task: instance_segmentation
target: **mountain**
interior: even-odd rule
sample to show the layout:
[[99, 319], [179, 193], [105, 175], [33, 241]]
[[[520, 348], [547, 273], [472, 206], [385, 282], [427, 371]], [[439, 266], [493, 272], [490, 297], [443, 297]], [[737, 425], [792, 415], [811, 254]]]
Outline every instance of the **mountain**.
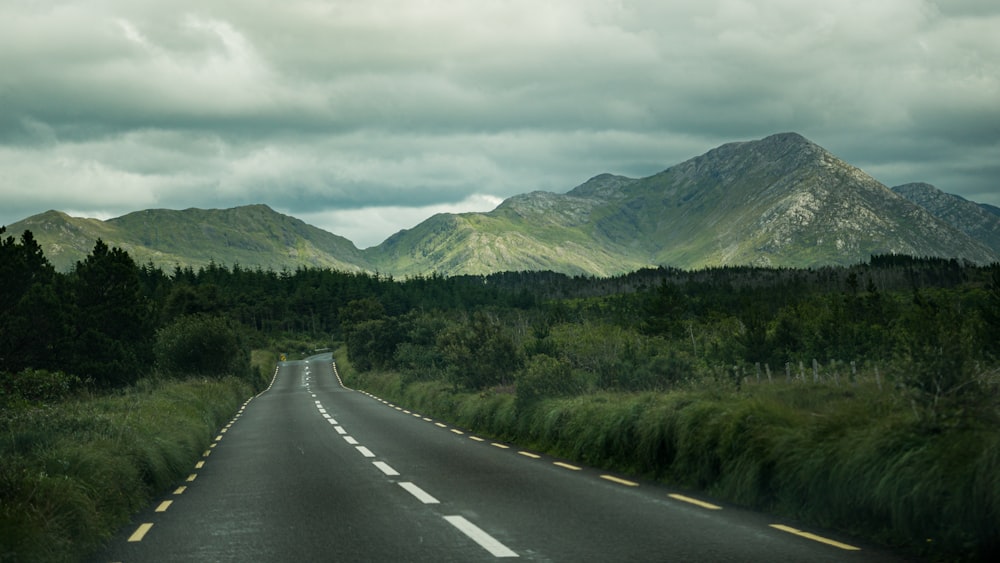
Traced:
[[109, 245], [124, 248], [137, 263], [151, 262], [170, 270], [176, 265], [198, 267], [211, 263], [279, 270], [303, 266], [324, 267], [346, 271], [373, 270], [361, 252], [350, 241], [307, 224], [298, 219], [278, 213], [263, 204], [230, 209], [218, 210], [189, 209], [180, 211], [158, 209], [139, 211], [105, 221], [72, 217], [57, 211], [49, 211], [8, 226], [8, 234], [18, 235], [26, 229], [31, 230], [49, 260], [58, 270], [68, 271], [91, 251], [98, 237]]
[[995, 252], [1000, 254], [1000, 211], [995, 207], [973, 203], [959, 196], [946, 193], [932, 185], [924, 183], [911, 183], [891, 188], [894, 192], [925, 209], [936, 217], [973, 238], [983, 242]]
[[368, 258], [382, 270], [402, 275], [436, 272], [448, 274], [485, 274], [498, 271], [549, 270], [573, 274], [608, 275], [630, 271], [649, 265], [648, 261], [630, 256], [627, 250], [592, 236], [586, 221], [589, 211], [600, 202], [594, 200], [542, 192], [511, 197], [490, 213], [438, 214], [411, 229], [397, 233], [378, 246], [366, 250]]
[[889, 253], [962, 258], [982, 263], [998, 260], [996, 251], [889, 189], [868, 175], [796, 133], [784, 133], [756, 141], [730, 143], [647, 178], [635, 179], [605, 174], [596, 177], [564, 194], [537, 192], [511, 197], [492, 212], [436, 217], [369, 250], [368, 256], [381, 270], [406, 274], [436, 271], [449, 274], [547, 268], [571, 273], [614, 274], [649, 265], [668, 265], [683, 268], [746, 264], [797, 267], [865, 262], [871, 254]]
[[210, 263], [279, 269], [303, 266], [386, 273], [398, 276], [435, 273], [449, 275], [547, 269], [570, 274], [609, 276], [650, 266], [665, 265], [688, 269], [730, 265], [801, 267], [865, 262], [873, 254], [891, 253], [966, 259], [981, 264], [1000, 260], [1000, 217], [985, 208], [924, 185], [901, 186], [894, 191], [800, 135], [786, 132], [759, 140], [727, 144], [641, 180], [603, 173], [563, 194], [538, 191], [510, 197], [489, 213], [436, 214], [410, 230], [400, 231], [376, 247], [360, 250], [350, 241], [258, 204], [223, 210], [145, 210], [106, 221], [74, 218], [53, 210], [8, 226], [11, 235], [30, 228], [51, 262], [60, 270], [68, 270], [91, 251], [96, 238], [125, 249], [140, 263], [150, 261], [169, 270], [176, 265], [198, 267]]

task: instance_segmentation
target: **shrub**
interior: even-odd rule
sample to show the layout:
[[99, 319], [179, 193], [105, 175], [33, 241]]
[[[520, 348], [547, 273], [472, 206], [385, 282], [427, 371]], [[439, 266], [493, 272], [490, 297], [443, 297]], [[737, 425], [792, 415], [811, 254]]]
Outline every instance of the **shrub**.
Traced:
[[31, 402], [49, 403], [58, 401], [67, 397], [82, 385], [81, 380], [74, 375], [56, 371], [39, 370], [28, 368], [14, 374], [4, 375], [0, 385], [0, 402], [4, 402], [4, 395], [8, 402], [23, 400]]
[[157, 332], [154, 352], [158, 368], [171, 375], [192, 375], [213, 376], [236, 375], [242, 377], [250, 377], [250, 354], [241, 330], [233, 323], [223, 317], [201, 314], [182, 316]]

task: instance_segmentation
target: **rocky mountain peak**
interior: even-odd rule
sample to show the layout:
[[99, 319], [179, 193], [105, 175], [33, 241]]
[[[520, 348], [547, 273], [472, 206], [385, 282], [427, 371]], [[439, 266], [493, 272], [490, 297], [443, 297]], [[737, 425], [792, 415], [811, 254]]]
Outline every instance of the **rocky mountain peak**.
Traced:
[[572, 189], [568, 194], [574, 196], [581, 197], [598, 198], [606, 200], [618, 199], [625, 196], [624, 191], [629, 185], [635, 184], [636, 180], [628, 177], [606, 173], [595, 176], [586, 182]]

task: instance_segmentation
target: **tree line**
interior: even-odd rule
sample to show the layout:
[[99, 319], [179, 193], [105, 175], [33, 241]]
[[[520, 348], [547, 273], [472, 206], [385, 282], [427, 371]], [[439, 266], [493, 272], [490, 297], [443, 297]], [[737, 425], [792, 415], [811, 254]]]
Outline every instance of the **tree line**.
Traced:
[[346, 342], [351, 361], [358, 369], [398, 371], [411, 380], [445, 379], [461, 390], [507, 389], [529, 402], [534, 397], [604, 390], [664, 390], [697, 379], [723, 380], [738, 386], [748, 372], [787, 373], [790, 367], [835, 361], [863, 366], [880, 365], [887, 376], [929, 398], [974, 392], [978, 376], [995, 367], [1000, 350], [1000, 268], [944, 259], [885, 255], [854, 266], [807, 269], [730, 267], [685, 271], [662, 266], [604, 279], [544, 272], [508, 272], [482, 276], [418, 276], [399, 280], [377, 273], [350, 273], [310, 268], [277, 271], [213, 264], [197, 269], [136, 264], [125, 250], [97, 241], [91, 253], [68, 273], [55, 272], [29, 230], [16, 239], [0, 231], [0, 373], [15, 374], [28, 369], [57, 370], [105, 388], [128, 385], [153, 369], [182, 373], [245, 370], [248, 348], [272, 346], [279, 338], [303, 334], [318, 340]]

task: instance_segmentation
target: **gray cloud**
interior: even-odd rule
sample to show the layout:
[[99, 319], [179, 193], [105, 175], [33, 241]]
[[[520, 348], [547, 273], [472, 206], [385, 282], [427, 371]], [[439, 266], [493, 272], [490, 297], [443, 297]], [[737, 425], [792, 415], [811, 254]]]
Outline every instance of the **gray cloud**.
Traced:
[[611, 0], [486, 0], [474, 2], [383, 0], [193, 2], [147, 3], [110, 0], [100, 3], [3, 3], [0, 11], [0, 224], [54, 207], [105, 218], [148, 207], [220, 207], [260, 202], [305, 217], [338, 234], [357, 232], [359, 246], [374, 244], [425, 213], [483, 208], [499, 198], [536, 189], [565, 191], [599, 172], [646, 176], [728, 141], [759, 138], [778, 131], [798, 131], [888, 184], [922, 180], [971, 199], [1000, 205], [996, 160], [1000, 147], [1000, 8], [991, 0], [890, 0], [880, 1], [729, 0], [674, 2]]

